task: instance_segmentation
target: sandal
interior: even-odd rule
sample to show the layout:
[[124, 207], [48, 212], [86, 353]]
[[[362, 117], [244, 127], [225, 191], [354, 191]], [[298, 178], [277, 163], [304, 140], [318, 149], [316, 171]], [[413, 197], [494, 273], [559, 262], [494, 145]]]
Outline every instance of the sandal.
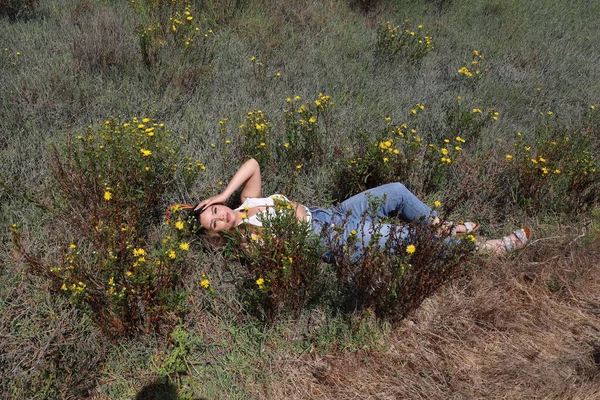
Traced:
[[[452, 224], [451, 232], [451, 236], [470, 234], [476, 231], [480, 228], [480, 224], [473, 222], [464, 222], [464, 223], [456, 225]], [[457, 232], [457, 227], [461, 225], [465, 226], [466, 231], [464, 232]]]
[[518, 239], [519, 243], [514, 242], [510, 235], [506, 236], [502, 238], [506, 252], [506, 253], [510, 253], [516, 250], [524, 247], [529, 240], [531, 236], [531, 229], [526, 226], [516, 230], [511, 233]]

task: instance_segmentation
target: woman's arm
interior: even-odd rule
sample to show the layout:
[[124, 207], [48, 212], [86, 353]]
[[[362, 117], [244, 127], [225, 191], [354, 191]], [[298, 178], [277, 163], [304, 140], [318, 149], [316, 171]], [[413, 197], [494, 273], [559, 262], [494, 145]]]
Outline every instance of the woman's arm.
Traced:
[[196, 211], [217, 203], [224, 203], [240, 186], [244, 186], [241, 194], [241, 202], [245, 201], [249, 197], [261, 197], [261, 175], [259, 163], [254, 159], [249, 159], [238, 169], [225, 189], [219, 195], [213, 196], [200, 202], [195, 208]]

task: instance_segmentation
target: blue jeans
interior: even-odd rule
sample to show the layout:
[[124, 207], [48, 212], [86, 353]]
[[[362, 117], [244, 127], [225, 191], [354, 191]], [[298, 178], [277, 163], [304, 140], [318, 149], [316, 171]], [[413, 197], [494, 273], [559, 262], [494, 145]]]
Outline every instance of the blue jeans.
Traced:
[[[408, 227], [396, 226], [378, 223], [379, 218], [397, 215], [403, 220], [409, 222], [423, 217], [426, 223], [437, 215], [435, 211], [421, 201], [401, 183], [389, 183], [360, 193], [346, 200], [339, 205], [328, 209], [324, 209], [317, 207], [311, 207], [312, 218], [311, 225], [313, 233], [319, 235], [324, 231], [324, 236], [321, 240], [324, 246], [334, 242], [334, 236], [339, 235], [337, 244], [342, 246], [346, 244], [350, 236], [354, 234], [360, 241], [352, 257], [352, 261], [358, 261], [362, 255], [362, 244], [366, 245], [370, 243], [375, 232], [373, 224], [377, 226], [378, 244], [380, 248], [384, 248], [388, 240], [391, 229], [395, 229], [396, 235], [402, 238], [406, 237], [409, 233]], [[368, 213], [370, 209], [369, 204], [370, 199], [381, 202], [375, 211], [378, 214]], [[331, 249], [327, 249], [323, 258], [327, 262], [333, 262]], [[333, 227], [344, 227], [342, 232], [335, 232]], [[367, 215], [367, 221], [362, 222], [363, 215]]]

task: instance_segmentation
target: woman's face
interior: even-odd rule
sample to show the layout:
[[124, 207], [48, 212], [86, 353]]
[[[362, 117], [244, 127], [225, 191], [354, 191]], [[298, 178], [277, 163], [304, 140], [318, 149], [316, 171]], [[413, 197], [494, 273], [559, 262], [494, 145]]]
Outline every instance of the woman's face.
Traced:
[[206, 230], [214, 232], [221, 232], [233, 228], [236, 223], [236, 216], [233, 210], [226, 206], [222, 205], [210, 205], [205, 211], [200, 214], [200, 223]]

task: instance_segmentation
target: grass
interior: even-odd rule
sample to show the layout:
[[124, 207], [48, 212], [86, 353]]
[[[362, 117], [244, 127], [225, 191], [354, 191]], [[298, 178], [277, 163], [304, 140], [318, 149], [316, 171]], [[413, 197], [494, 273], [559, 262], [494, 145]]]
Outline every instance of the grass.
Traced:
[[[280, 3], [273, 0], [190, 2], [202, 33], [212, 28], [210, 50], [203, 59], [170, 41], [158, 48], [155, 65], [144, 64], [136, 28], [144, 20], [129, 1], [42, 0], [27, 3], [27, 13], [0, 17], [0, 224], [7, 229], [0, 230], [0, 398], [188, 399], [403, 398], [593, 398], [598, 395], [599, 306], [600, 283], [595, 262], [600, 238], [597, 198], [584, 210], [559, 210], [537, 199], [527, 208], [505, 160], [519, 130], [528, 138], [546, 123], [548, 110], [566, 131], [584, 130], [583, 114], [593, 105], [600, 106], [599, 31], [594, 28], [600, 4], [581, 1], [569, 4], [555, 0], [533, 2], [477, 0], [349, 2], [340, 1]], [[194, 184], [175, 186], [160, 199], [159, 207], [182, 202], [194, 203], [228, 179], [243, 159], [240, 125], [251, 110], [262, 110], [272, 125], [273, 146], [284, 144], [286, 97], [301, 96], [301, 102], [314, 100], [320, 91], [334, 99], [327, 130], [320, 130], [326, 159], [307, 162], [294, 180], [278, 172], [289, 167], [278, 158], [263, 167], [264, 193], [281, 192], [304, 204], [328, 206], [337, 197], [335, 176], [364, 136], [373, 141], [387, 118], [416, 127], [425, 142], [439, 143], [451, 133], [445, 118], [459, 96], [469, 109], [498, 110], [501, 116], [464, 147], [465, 159], [449, 167], [444, 186], [425, 186], [425, 169], [417, 169], [411, 184], [429, 201], [452, 199], [457, 191], [466, 195], [453, 212], [459, 218], [478, 220], [486, 237], [497, 237], [526, 222], [534, 226], [535, 241], [527, 249], [504, 260], [478, 258], [471, 261], [471, 272], [445, 286], [402, 322], [388, 323], [371, 314], [346, 314], [334, 305], [341, 295], [332, 278], [319, 303], [309, 304], [301, 315], [264, 325], [251, 314], [238, 291], [249, 273], [244, 265], [218, 253], [194, 246], [189, 261], [194, 266], [185, 283], [187, 314], [170, 327], [174, 332], [109, 341], [87, 315], [73, 307], [66, 297], [54, 295], [49, 282], [26, 271], [24, 260], [15, 250], [7, 227], [16, 222], [28, 236], [28, 244], [50, 262], [68, 225], [58, 225], [37, 203], [46, 204], [53, 191], [48, 149], [84, 132], [88, 126], [116, 115], [124, 119], [148, 116], [164, 122], [182, 141], [185, 153], [207, 166]], [[433, 37], [434, 49], [418, 61], [375, 58], [376, 25], [388, 21], [397, 26], [407, 19], [424, 26]], [[472, 59], [473, 49], [482, 52], [490, 71], [475, 83], [461, 79], [456, 70]], [[202, 273], [210, 278], [216, 297], [201, 287]], [[251, 58], [266, 59], [269, 64], [257, 73]], [[410, 112], [418, 102], [426, 107], [414, 118]], [[598, 137], [598, 124], [588, 125], [592, 137]], [[228, 118], [225, 134], [219, 129], [221, 119]], [[588, 149], [598, 158], [597, 140]]]

